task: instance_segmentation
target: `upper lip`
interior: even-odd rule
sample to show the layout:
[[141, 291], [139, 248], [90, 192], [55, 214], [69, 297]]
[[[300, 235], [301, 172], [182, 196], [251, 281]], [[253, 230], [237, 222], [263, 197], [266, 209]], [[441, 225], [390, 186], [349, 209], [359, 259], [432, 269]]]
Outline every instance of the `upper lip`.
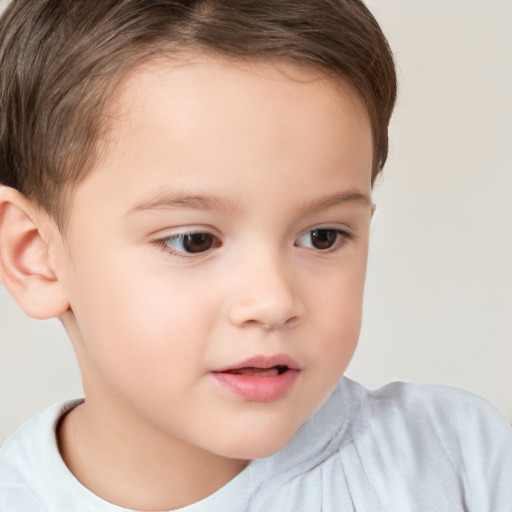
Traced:
[[301, 364], [291, 357], [285, 354], [277, 354], [269, 356], [258, 355], [237, 363], [214, 369], [213, 372], [225, 372], [231, 370], [235, 370], [243, 368], [259, 368], [266, 369], [278, 366], [285, 366], [292, 370], [301, 370]]

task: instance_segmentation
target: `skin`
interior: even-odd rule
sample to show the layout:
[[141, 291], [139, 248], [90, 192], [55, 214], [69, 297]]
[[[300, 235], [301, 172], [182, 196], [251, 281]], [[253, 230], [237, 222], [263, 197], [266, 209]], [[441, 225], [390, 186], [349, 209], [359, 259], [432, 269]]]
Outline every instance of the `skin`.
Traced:
[[[181, 62], [161, 60], [132, 72], [119, 91], [115, 106], [116, 116], [102, 159], [74, 194], [69, 213], [69, 228], [64, 241], [50, 222], [39, 217], [39, 231], [57, 304], [77, 355], [87, 399], [64, 418], [58, 432], [61, 453], [68, 467], [85, 486], [108, 502], [145, 511], [179, 508], [208, 496], [242, 471], [250, 460], [271, 455], [283, 447], [326, 398], [347, 367], [355, 349], [359, 333], [372, 207], [371, 199], [372, 136], [367, 113], [352, 88], [315, 72], [284, 63], [243, 63], [196, 55]], [[244, 400], [225, 391], [211, 374], [212, 369], [234, 365], [255, 355], [287, 354], [301, 364], [298, 379], [284, 398], [264, 403]], [[215, 242], [208, 251], [186, 254], [179, 238], [159, 242], [190, 231], [210, 234]], [[336, 241], [328, 250], [314, 247], [310, 231], [320, 228], [330, 230]], [[18, 203], [12, 199], [9, 210], [13, 217]]]

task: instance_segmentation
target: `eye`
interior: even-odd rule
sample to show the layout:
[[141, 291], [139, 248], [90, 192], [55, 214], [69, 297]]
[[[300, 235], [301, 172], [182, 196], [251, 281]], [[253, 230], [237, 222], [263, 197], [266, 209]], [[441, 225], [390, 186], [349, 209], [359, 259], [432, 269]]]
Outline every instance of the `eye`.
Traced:
[[158, 241], [163, 249], [173, 253], [184, 254], [195, 254], [202, 253], [210, 249], [219, 245], [217, 238], [213, 235], [209, 233], [181, 233]]
[[318, 228], [320, 229], [311, 230], [304, 234], [297, 240], [296, 245], [317, 250], [324, 251], [338, 247], [345, 240], [351, 237], [347, 232], [338, 229]]

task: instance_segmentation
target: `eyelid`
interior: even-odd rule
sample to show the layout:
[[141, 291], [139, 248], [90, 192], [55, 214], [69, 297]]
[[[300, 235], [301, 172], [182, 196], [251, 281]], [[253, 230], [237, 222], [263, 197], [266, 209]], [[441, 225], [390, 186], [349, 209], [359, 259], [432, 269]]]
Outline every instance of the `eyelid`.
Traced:
[[313, 225], [306, 229], [301, 232], [299, 236], [302, 236], [308, 233], [318, 230], [329, 230], [341, 232], [352, 237], [353, 233], [353, 229], [349, 227], [345, 224], [337, 223], [332, 223], [330, 224], [326, 223], [322, 223]]
[[[354, 237], [353, 233], [347, 228], [338, 226], [326, 225], [318, 225], [320, 226], [315, 226], [303, 232], [296, 240], [294, 245], [298, 247], [302, 247], [306, 249], [314, 251], [320, 254], [327, 254], [333, 252], [335, 252], [343, 247], [347, 241], [352, 240]], [[320, 230], [331, 231], [335, 231], [338, 236], [337, 237], [334, 243], [331, 247], [325, 249], [321, 249], [313, 247], [309, 247], [304, 245], [299, 245], [298, 242], [301, 238], [315, 231], [322, 231]]]
[[[203, 257], [210, 253], [214, 249], [219, 247], [223, 244], [220, 241], [220, 236], [214, 232], [214, 229], [203, 226], [189, 226], [185, 227], [179, 228], [165, 236], [160, 237], [152, 241], [153, 244], [163, 252], [170, 255], [185, 259], [195, 259]], [[203, 234], [211, 236], [214, 238], [214, 244], [212, 247], [200, 252], [194, 253], [190, 253], [173, 249], [168, 244], [169, 240], [183, 238], [190, 235], [196, 235], [199, 234]]]

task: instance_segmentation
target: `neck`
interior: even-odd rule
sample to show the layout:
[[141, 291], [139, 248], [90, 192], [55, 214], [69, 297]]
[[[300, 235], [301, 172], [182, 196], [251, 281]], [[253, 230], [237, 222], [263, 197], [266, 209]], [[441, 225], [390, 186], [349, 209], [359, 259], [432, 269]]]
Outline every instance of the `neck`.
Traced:
[[85, 487], [104, 500], [122, 507], [140, 510], [166, 510], [180, 508], [205, 498], [226, 484], [246, 467], [247, 461], [222, 457], [199, 448], [159, 430], [120, 406], [114, 411], [110, 405], [107, 411], [94, 401], [87, 399], [84, 403], [78, 406], [65, 416], [60, 423], [57, 433], [61, 455], [71, 472]]

